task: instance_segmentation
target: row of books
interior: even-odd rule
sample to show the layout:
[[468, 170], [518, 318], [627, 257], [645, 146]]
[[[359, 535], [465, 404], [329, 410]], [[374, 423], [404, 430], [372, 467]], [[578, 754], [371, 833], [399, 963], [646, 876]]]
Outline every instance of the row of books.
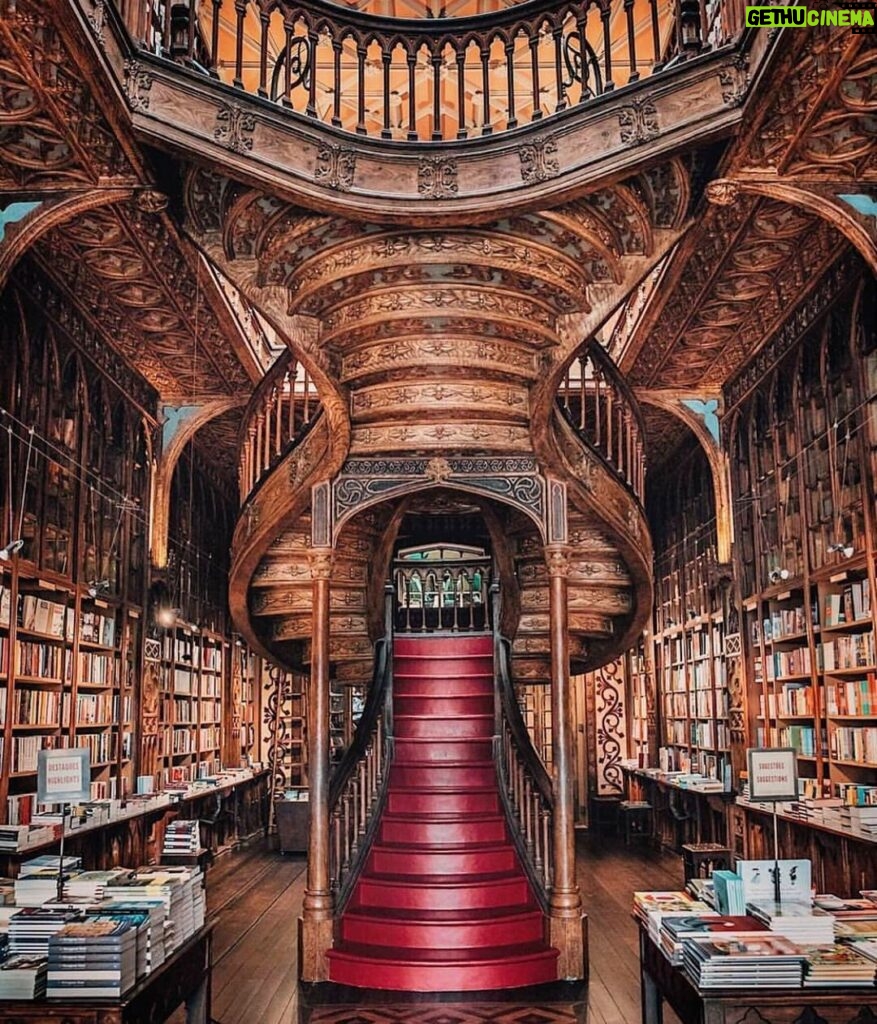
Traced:
[[871, 764], [877, 767], [877, 726], [855, 727], [846, 727], [837, 726], [832, 730], [830, 747], [832, 759]]
[[68, 615], [68, 607], [64, 604], [30, 594], [23, 594], [19, 596], [18, 625], [22, 629], [43, 634], [61, 639], [73, 640], [73, 614]]
[[826, 686], [826, 706], [828, 715], [847, 716], [858, 716], [877, 715], [877, 673], [870, 672], [865, 678], [845, 681], [834, 681]]
[[870, 592], [869, 580], [865, 578], [845, 586], [841, 592], [830, 593], [825, 595], [823, 625], [828, 627], [861, 622], [868, 619], [871, 613]]

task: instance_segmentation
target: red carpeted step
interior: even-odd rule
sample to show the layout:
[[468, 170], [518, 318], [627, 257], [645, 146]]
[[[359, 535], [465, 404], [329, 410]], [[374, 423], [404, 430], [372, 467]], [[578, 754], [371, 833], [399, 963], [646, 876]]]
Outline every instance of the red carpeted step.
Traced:
[[439, 874], [463, 874], [474, 875], [510, 871], [515, 867], [517, 860], [513, 846], [509, 843], [483, 844], [471, 844], [465, 847], [444, 847], [429, 849], [411, 845], [375, 843], [368, 857], [367, 869], [382, 874], [432, 875]]
[[390, 787], [446, 788], [458, 789], [470, 786], [481, 789], [495, 782], [495, 767], [493, 761], [467, 764], [393, 763], [390, 770]]
[[493, 876], [483, 874], [471, 879], [466, 876], [421, 876], [415, 880], [407, 876], [383, 876], [376, 874], [361, 878], [356, 890], [353, 906], [409, 909], [438, 910], [494, 909], [522, 904], [532, 898], [527, 880], [519, 871], [515, 870], [504, 874]]
[[394, 730], [397, 742], [404, 738], [435, 740], [450, 737], [457, 739], [482, 739], [492, 737], [494, 728], [494, 715], [490, 713], [485, 714], [433, 715], [416, 715], [400, 713], [398, 709], [394, 712]]
[[342, 942], [366, 943], [384, 948], [390, 947], [426, 950], [457, 948], [478, 949], [500, 945], [537, 943], [543, 939], [544, 919], [540, 910], [524, 905], [499, 911], [495, 908], [429, 911], [373, 908], [347, 911], [342, 920]]
[[443, 738], [403, 738], [397, 737], [395, 743], [395, 762], [399, 765], [416, 763], [427, 764], [456, 765], [472, 761], [489, 761], [493, 752], [492, 738], [451, 739]]
[[418, 951], [416, 956], [368, 945], [351, 944], [330, 951], [330, 980], [356, 987], [418, 992], [455, 992], [488, 990], [523, 987], [557, 980], [557, 950], [547, 946], [536, 948], [530, 943], [522, 947], [503, 946], [477, 951], [452, 949], [448, 950]]
[[437, 816], [454, 815], [469, 811], [475, 814], [497, 812], [501, 809], [500, 797], [494, 787], [482, 789], [470, 788], [455, 790], [437, 790], [433, 788], [406, 788], [396, 787], [389, 790], [386, 809], [390, 813], [418, 813]]
[[454, 817], [447, 816], [431, 819], [422, 815], [402, 815], [393, 813], [384, 815], [380, 827], [380, 842], [388, 844], [408, 844], [414, 846], [433, 846], [437, 848], [447, 846], [457, 846], [470, 843], [503, 843], [507, 837], [505, 818], [500, 814], [470, 815]]
[[545, 942], [545, 921], [511, 841], [502, 808], [493, 754], [494, 705], [493, 644], [490, 636], [396, 637], [394, 653], [394, 759], [389, 773], [386, 805], [376, 838], [342, 918], [336, 947], [328, 952], [330, 980], [359, 987], [411, 991], [470, 991], [511, 988], [557, 980], [557, 952]]

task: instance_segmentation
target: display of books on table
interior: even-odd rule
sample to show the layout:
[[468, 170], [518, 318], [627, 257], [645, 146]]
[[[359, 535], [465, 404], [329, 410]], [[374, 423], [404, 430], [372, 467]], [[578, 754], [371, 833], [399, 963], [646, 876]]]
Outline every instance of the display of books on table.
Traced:
[[725, 935], [730, 933], [767, 931], [767, 927], [750, 916], [732, 916], [720, 915], [713, 911], [705, 914], [693, 915], [668, 916], [662, 919], [660, 930], [660, 945], [668, 959], [675, 964], [683, 964], [683, 939], [701, 935], [705, 937]]
[[50, 938], [48, 948], [47, 996], [66, 999], [87, 998], [119, 998], [136, 984], [137, 972], [136, 926], [131, 918], [96, 914], [84, 920], [68, 924]]
[[835, 934], [835, 918], [825, 910], [812, 907], [809, 902], [783, 902], [779, 904], [769, 900], [747, 902], [747, 911], [768, 926], [771, 931], [802, 945], [828, 945], [834, 942]]

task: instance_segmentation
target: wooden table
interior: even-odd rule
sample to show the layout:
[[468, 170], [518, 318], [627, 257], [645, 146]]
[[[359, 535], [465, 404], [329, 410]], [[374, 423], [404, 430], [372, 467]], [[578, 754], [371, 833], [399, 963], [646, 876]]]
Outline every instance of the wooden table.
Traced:
[[32, 1001], [0, 1000], [0, 1020], [5, 1024], [128, 1024], [157, 1024], [166, 1020], [181, 1003], [185, 1004], [188, 1024], [210, 1024], [212, 950], [212, 935], [216, 920], [207, 923], [155, 971], [150, 974], [120, 1000], [96, 999], [63, 1000], [55, 999]]
[[640, 944], [642, 1024], [661, 1024], [664, 1000], [670, 1006], [684, 1024], [871, 1024], [877, 1020], [877, 987], [771, 989], [761, 988], [697, 990], [681, 967], [674, 967], [640, 925]]

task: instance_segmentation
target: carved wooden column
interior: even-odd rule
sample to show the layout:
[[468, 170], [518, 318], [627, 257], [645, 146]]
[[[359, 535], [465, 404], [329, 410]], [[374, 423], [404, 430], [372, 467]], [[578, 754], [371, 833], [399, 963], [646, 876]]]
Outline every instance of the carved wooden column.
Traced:
[[571, 980], [585, 977], [585, 949], [581, 898], [575, 875], [574, 788], [574, 757], [569, 665], [568, 601], [569, 547], [552, 543], [545, 548], [549, 580], [549, 604], [551, 660], [551, 704], [553, 735], [553, 768], [554, 802], [553, 828], [554, 868], [549, 907], [551, 944], [559, 950], [558, 974], [560, 979]]
[[301, 930], [301, 977], [303, 981], [315, 982], [328, 980], [328, 967], [325, 956], [333, 941], [334, 898], [330, 886], [329, 776], [330, 754], [329, 719], [329, 621], [332, 548], [314, 548], [308, 553], [312, 585], [312, 631], [311, 670], [308, 709], [308, 767], [310, 822], [307, 871]]

